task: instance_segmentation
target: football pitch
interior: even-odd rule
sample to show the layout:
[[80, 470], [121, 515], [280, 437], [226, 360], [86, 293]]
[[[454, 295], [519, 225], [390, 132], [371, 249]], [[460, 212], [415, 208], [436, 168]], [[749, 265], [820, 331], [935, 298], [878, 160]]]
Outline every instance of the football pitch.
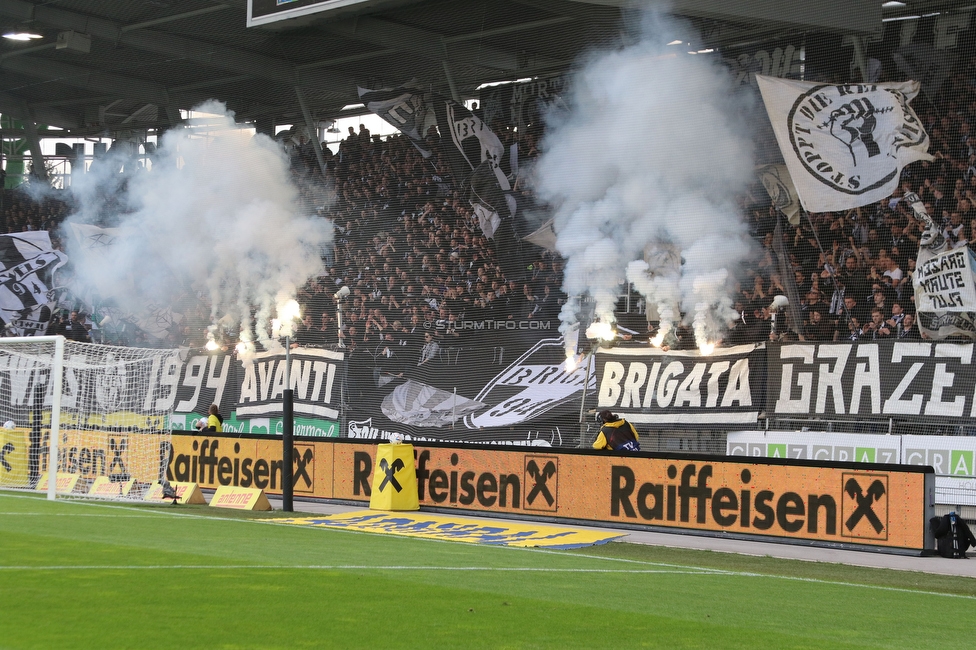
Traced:
[[616, 543], [570, 551], [487, 546], [279, 524], [285, 513], [242, 513], [187, 506], [139, 506], [75, 500], [47, 501], [40, 495], [0, 491], [0, 648], [428, 648], [693, 647], [726, 648], [971, 647], [976, 637], [976, 580], [972, 579]]

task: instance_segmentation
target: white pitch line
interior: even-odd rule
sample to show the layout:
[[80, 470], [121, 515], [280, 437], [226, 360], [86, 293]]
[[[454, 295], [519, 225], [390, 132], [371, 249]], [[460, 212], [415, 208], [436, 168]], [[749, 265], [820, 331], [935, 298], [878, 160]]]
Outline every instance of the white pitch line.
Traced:
[[570, 557], [590, 559], [612, 560], [618, 562], [645, 565], [666, 567], [680, 569], [694, 569], [699, 571], [717, 573], [733, 573], [723, 569], [704, 567], [694, 567], [686, 565], [675, 564], [659, 562], [653, 562], [624, 558], [620, 558], [582, 553], [570, 553], [567, 550], [537, 547], [530, 549], [538, 553], [558, 555], [564, 557]]
[[713, 577], [751, 577], [777, 579], [835, 586], [860, 588], [899, 593], [944, 597], [968, 600], [976, 600], [974, 596], [835, 581], [764, 574], [749, 572], [717, 571], [706, 568], [685, 570], [559, 568], [529, 567], [480, 567], [470, 566], [460, 567], [393, 565], [119, 565], [94, 565], [0, 566], [0, 571], [105, 571], [128, 570], [266, 570], [403, 571], [487, 572], [544, 573], [648, 575], [693, 575]]
[[[650, 566], [660, 566], [679, 570], [672, 572], [682, 574], [753, 577], [768, 578], [846, 587], [855, 587], [885, 591], [976, 600], [974, 596], [942, 593], [872, 585], [748, 572], [739, 572], [706, 567], [698, 567], [585, 554], [573, 554], [556, 549], [492, 545], [484, 548], [512, 550], [583, 558]], [[244, 519], [217, 517], [184, 512], [171, 512], [167, 510], [150, 510], [113, 503], [106, 503], [64, 499], [62, 503], [140, 512], [149, 516], [157, 515], [232, 522], [251, 523], [291, 526], [274, 519]], [[396, 536], [386, 533], [327, 527], [295, 526], [307, 530], [331, 530], [337, 532], [360, 534], [445, 543], [460, 543], [454, 540], [431, 539], [407, 536]], [[0, 492], [0, 497], [36, 499], [36, 495], [19, 495]], [[669, 573], [665, 571], [648, 570], [644, 571], [638, 570], [633, 573]], [[261, 567], [244, 566], [231, 568], [293, 568], [276, 566]], [[342, 567], [295, 567], [296, 568], [342, 569]], [[428, 570], [453, 570], [445, 567], [427, 567]], [[161, 566], [157, 567], [130, 567], [134, 569], [143, 568], [181, 568]], [[22, 570], [43, 569], [35, 567], [18, 567]], [[126, 568], [105, 566], [96, 569]], [[0, 570], [19, 568], [0, 566]], [[314, 514], [300, 518], [315, 518]], [[214, 568], [201, 566], [188, 568]], [[383, 567], [357, 567], [363, 569]], [[550, 571], [574, 571], [553, 569]], [[405, 570], [411, 567], [401, 567]], [[62, 567], [68, 569], [76, 567]]]
[[845, 582], [841, 581], [832, 581], [820, 579], [757, 573], [753, 572], [728, 572], [729, 575], [734, 575], [744, 577], [770, 578], [784, 580], [836, 586], [861, 588], [902, 593], [924, 595], [942, 596], [972, 600], [976, 600], [976, 596], [953, 594], [884, 586]]
[[96, 565], [4, 566], [0, 565], [0, 571], [64, 571], [77, 570], [104, 571], [119, 570], [212, 570], [217, 571], [229, 569], [240, 570], [363, 570], [390, 571], [450, 571], [473, 572], [527, 572], [550, 573], [645, 574], [690, 574], [697, 575], [709, 572], [642, 569], [551, 568], [539, 567], [477, 567], [473, 566], [459, 567], [395, 565], [216, 565]]
[[148, 514], [141, 515], [131, 514], [104, 514], [82, 513], [35, 513], [13, 512], [0, 512], [0, 517], [17, 517], [26, 516], [49, 517], [85, 517], [90, 518], [94, 517], [103, 518], [145, 518], [149, 519], [154, 517]]

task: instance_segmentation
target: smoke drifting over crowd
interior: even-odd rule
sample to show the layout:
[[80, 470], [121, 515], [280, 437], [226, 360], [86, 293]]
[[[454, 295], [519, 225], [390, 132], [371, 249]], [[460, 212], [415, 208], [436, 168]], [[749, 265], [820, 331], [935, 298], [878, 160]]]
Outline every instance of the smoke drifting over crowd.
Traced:
[[[132, 314], [159, 316], [189, 291], [208, 301], [211, 306], [211, 337], [221, 328], [235, 334], [239, 326], [241, 341], [259, 340], [267, 347], [275, 344], [269, 337], [271, 322], [308, 278], [320, 272], [322, 248], [332, 239], [332, 224], [324, 219], [299, 215], [298, 193], [290, 178], [287, 160], [279, 145], [264, 135], [251, 136], [239, 129], [223, 104], [210, 102], [194, 110], [211, 115], [206, 131], [176, 128], [163, 135], [150, 171], [118, 173], [122, 165], [134, 163], [123, 155], [109, 156], [71, 186], [78, 208], [68, 224], [65, 238], [75, 269], [75, 292], [96, 301], [109, 302]], [[107, 234], [79, 224], [106, 225], [114, 226]], [[282, 335], [290, 333], [290, 321], [279, 328]]]
[[[574, 76], [565, 110], [549, 114], [542, 155], [537, 165], [538, 195], [553, 207], [558, 252], [566, 258], [564, 291], [571, 297], [560, 316], [564, 333], [576, 325], [581, 315], [576, 295], [589, 294], [594, 301], [598, 320], [611, 324], [617, 294], [625, 281], [632, 281], [661, 319], [660, 344], [681, 319], [693, 328], [702, 350], [719, 337], [735, 314], [731, 307], [729, 270], [747, 255], [751, 245], [735, 199], [752, 177], [752, 146], [748, 129], [735, 119], [743, 100], [734, 96], [731, 76], [709, 56], [687, 54], [688, 26], [659, 14], [647, 13], [638, 42], [591, 55]], [[681, 45], [667, 45], [678, 38]]]

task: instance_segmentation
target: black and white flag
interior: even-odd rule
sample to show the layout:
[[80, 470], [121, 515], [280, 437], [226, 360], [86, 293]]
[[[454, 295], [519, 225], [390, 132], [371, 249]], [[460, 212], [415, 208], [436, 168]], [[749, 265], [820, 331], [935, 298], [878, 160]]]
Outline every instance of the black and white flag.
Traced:
[[53, 249], [48, 231], [32, 231], [0, 236], [0, 320], [0, 327], [8, 327], [21, 336], [44, 335], [47, 329], [54, 306], [57, 300], [54, 273], [67, 262], [66, 255]]
[[407, 85], [395, 88], [371, 90], [358, 87], [358, 93], [361, 100], [368, 109], [399, 130], [411, 140], [425, 158], [430, 157], [432, 153], [424, 138], [429, 127], [437, 125], [436, 117], [431, 105], [423, 90]]
[[796, 190], [788, 170], [784, 164], [776, 163], [761, 166], [757, 169], [757, 173], [772, 202], [773, 207], [780, 211], [789, 221], [791, 225], [796, 226], [800, 224], [800, 205]]
[[935, 100], [955, 61], [955, 53], [949, 50], [938, 50], [929, 44], [909, 44], [898, 48], [892, 55], [892, 59], [899, 70], [908, 77], [919, 81], [923, 93], [931, 100]]
[[869, 204], [889, 196], [897, 186], [902, 168], [912, 161], [933, 159], [928, 153], [929, 139], [921, 123], [909, 104], [919, 91], [919, 82], [871, 84], [828, 85], [757, 76], [757, 81], [779, 146], [803, 207], [810, 212], [836, 211]]
[[436, 126], [442, 139], [442, 149], [459, 187], [466, 187], [471, 193], [470, 199], [486, 234], [491, 238], [501, 219], [513, 216], [516, 210], [508, 193], [512, 188], [500, 165], [505, 151], [501, 141], [482, 120], [463, 105], [451, 99], [407, 85], [395, 88], [372, 90], [358, 88], [359, 96], [366, 107], [409, 137], [425, 158], [432, 154], [424, 135], [431, 126]]

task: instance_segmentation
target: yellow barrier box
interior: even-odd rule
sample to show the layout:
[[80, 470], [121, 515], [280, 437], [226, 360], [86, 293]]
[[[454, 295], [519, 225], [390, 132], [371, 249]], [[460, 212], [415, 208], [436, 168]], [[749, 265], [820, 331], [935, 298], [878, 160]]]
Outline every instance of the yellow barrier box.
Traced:
[[212, 497], [209, 506], [215, 507], [257, 511], [270, 511], [272, 508], [263, 490], [256, 488], [244, 488], [229, 486], [222, 486], [217, 489]]
[[28, 452], [29, 442], [28, 437], [29, 429], [0, 429], [0, 487], [26, 487], [28, 483]]
[[412, 444], [379, 444], [377, 448], [370, 500], [370, 509], [387, 510], [419, 510], [419, 503], [416, 471]]
[[[58, 472], [56, 482], [56, 492], [59, 494], [68, 494], [73, 492], [81, 476], [77, 474]], [[44, 472], [41, 476], [39, 481], [35, 489], [38, 491], [47, 491], [48, 487], [48, 472]]]
[[132, 479], [122, 482], [113, 482], [108, 476], [99, 476], [93, 482], [88, 492], [88, 496], [97, 497], [127, 497], [134, 483]]
[[[171, 484], [177, 495], [177, 502], [181, 504], [199, 504], [206, 505], [207, 503], [202, 491], [197, 483], [173, 482]], [[162, 494], [163, 490], [161, 485], [158, 481], [154, 481], [149, 487], [144, 497], [145, 501], [164, 501]]]

